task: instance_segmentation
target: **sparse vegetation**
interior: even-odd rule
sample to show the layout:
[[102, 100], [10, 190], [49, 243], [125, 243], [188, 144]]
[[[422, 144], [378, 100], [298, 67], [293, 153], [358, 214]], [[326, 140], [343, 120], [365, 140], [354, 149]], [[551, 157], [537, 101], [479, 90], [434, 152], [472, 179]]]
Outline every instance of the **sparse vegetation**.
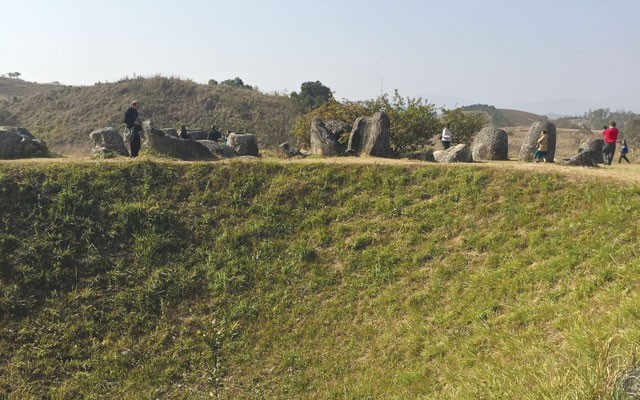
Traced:
[[459, 108], [457, 109], [449, 110], [443, 109], [442, 112], [441, 125], [450, 125], [450, 127], [455, 136], [454, 139], [455, 143], [461, 143], [470, 145], [473, 138], [487, 123], [483, 114], [475, 112], [464, 112]]
[[36, 136], [45, 140], [50, 147], [58, 152], [70, 154], [88, 154], [92, 144], [87, 135], [93, 130], [109, 126], [122, 129], [124, 112], [132, 100], [137, 99], [141, 102], [140, 116], [144, 119], [151, 119], [157, 127], [178, 127], [184, 124], [190, 129], [207, 128], [213, 124], [224, 130], [255, 133], [261, 146], [265, 148], [274, 148], [281, 142], [289, 139], [289, 133], [295, 119], [299, 114], [295, 104], [288, 96], [265, 95], [257, 91], [225, 85], [205, 85], [175, 78], [156, 77], [150, 78], [135, 77], [123, 79], [115, 83], [98, 83], [89, 87], [63, 87], [51, 85], [52, 90], [45, 90], [14, 102], [3, 104], [8, 116], [0, 116], [28, 129]]
[[620, 398], [618, 380], [634, 363], [640, 336], [638, 324], [640, 297], [634, 290], [640, 264], [637, 246], [640, 206], [638, 187], [566, 179], [559, 175], [461, 166], [395, 166], [248, 163], [108, 162], [84, 164], [52, 163], [43, 164], [2, 163], [0, 175], [0, 397], [11, 399], [133, 398], [202, 399], [355, 398], [522, 399]]

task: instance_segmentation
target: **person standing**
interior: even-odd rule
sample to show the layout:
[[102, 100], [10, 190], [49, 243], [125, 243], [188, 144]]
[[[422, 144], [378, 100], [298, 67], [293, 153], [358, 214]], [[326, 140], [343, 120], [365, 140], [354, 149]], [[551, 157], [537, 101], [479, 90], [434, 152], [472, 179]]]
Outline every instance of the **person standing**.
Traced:
[[187, 129], [185, 125], [182, 125], [179, 131], [179, 138], [187, 140], [190, 140], [190, 137], [187, 131]]
[[621, 147], [621, 151], [619, 159], [619, 163], [621, 163], [621, 160], [624, 159], [629, 163], [630, 163], [629, 159], [627, 157], [628, 152], [628, 148], [626, 140], [623, 140], [622, 143]]
[[130, 152], [130, 157], [134, 158], [137, 157], [141, 146], [141, 140], [140, 133], [142, 129], [138, 114], [139, 102], [137, 101], [133, 101], [128, 109], [125, 113], [124, 122], [126, 126], [125, 129], [125, 139], [129, 142]]
[[615, 153], [616, 143], [619, 132], [617, 128], [615, 121], [612, 121], [608, 129], [604, 129], [602, 133], [604, 137], [604, 144], [602, 150], [603, 159], [605, 165], [611, 165]]
[[450, 124], [447, 124], [444, 128], [441, 135], [441, 143], [445, 150], [449, 148], [452, 140], [452, 135], [450, 129]]
[[212, 125], [210, 129], [210, 131], [207, 137], [207, 140], [218, 141], [222, 138], [222, 133], [217, 130], [215, 125]]
[[543, 130], [540, 137], [537, 141], [537, 149], [534, 154], [535, 162], [539, 163], [541, 159], [546, 163], [548, 161], [546, 160], [548, 149], [548, 132], [545, 130]]

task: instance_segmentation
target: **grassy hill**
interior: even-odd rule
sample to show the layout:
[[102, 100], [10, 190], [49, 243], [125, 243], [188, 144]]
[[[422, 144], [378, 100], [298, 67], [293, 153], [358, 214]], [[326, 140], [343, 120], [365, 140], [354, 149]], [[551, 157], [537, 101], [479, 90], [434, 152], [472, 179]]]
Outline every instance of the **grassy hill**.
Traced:
[[533, 122], [543, 120], [546, 118], [540, 115], [523, 111], [506, 109], [499, 109], [499, 112], [511, 123], [510, 126], [530, 126]]
[[511, 127], [530, 126], [533, 122], [538, 121], [545, 120], [546, 117], [528, 112], [506, 109], [499, 109], [494, 106], [479, 104], [473, 104], [475, 105], [463, 106], [461, 110], [468, 112], [482, 112], [490, 123], [497, 127]]
[[619, 395], [616, 386], [625, 371], [635, 366], [640, 334], [640, 257], [637, 251], [640, 221], [640, 191], [637, 186], [568, 178], [555, 174], [456, 165], [401, 166], [274, 163], [172, 163], [140, 160], [136, 162], [46, 163], [0, 163], [0, 398], [31, 399], [49, 398], [286, 399], [294, 398], [499, 399], [609, 399]]
[[3, 77], [0, 77], [0, 100], [6, 100], [13, 101], [19, 98], [27, 97], [39, 93], [55, 90], [59, 90], [65, 87], [59, 84], [42, 84], [33, 82], [29, 82], [19, 79], [15, 79]]
[[88, 154], [92, 144], [88, 136], [92, 130], [109, 126], [123, 129], [123, 115], [131, 101], [137, 98], [141, 103], [140, 115], [142, 119], [151, 119], [156, 126], [178, 128], [184, 123], [189, 129], [208, 128], [215, 123], [219, 129], [255, 133], [261, 145], [265, 147], [275, 146], [288, 139], [288, 133], [298, 112], [291, 99], [285, 96], [267, 95], [254, 90], [218, 85], [204, 85], [185, 80], [161, 77], [128, 79], [113, 83], [100, 83], [85, 87], [66, 87], [31, 84], [15, 79], [1, 79], [0, 94], [22, 93], [13, 99], [1, 101], [0, 125], [17, 125], [25, 127], [38, 137], [43, 139], [56, 151], [67, 154]]

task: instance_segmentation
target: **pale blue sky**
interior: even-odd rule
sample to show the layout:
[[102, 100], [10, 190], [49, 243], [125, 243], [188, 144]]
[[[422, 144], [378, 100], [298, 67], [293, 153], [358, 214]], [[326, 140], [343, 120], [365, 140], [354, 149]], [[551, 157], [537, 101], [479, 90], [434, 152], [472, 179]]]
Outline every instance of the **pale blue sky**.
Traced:
[[177, 2], [141, 0], [85, 1], [1, 0], [3, 34], [0, 43], [0, 73], [21, 72], [23, 80], [81, 85], [117, 80], [126, 76], [175, 76], [205, 83], [212, 78], [219, 81], [237, 76], [265, 92], [289, 92], [299, 90], [301, 82], [319, 80], [333, 90], [337, 99], [366, 100], [397, 88], [403, 96], [422, 97], [442, 107], [479, 103], [543, 113], [581, 113], [592, 107], [640, 111], [640, 0], [550, 0], [420, 1], [293, 0], [271, 1], [246, 0], [224, 1], [184, 0]]

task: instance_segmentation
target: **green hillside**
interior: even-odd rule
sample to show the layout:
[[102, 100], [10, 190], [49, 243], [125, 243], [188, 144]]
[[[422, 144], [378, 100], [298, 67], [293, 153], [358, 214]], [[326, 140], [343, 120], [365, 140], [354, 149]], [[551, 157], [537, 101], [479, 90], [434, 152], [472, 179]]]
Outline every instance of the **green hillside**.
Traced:
[[16, 125], [25, 127], [38, 137], [44, 139], [52, 149], [65, 154], [88, 154], [93, 145], [88, 136], [92, 130], [111, 126], [122, 130], [124, 113], [133, 99], [141, 101], [140, 118], [151, 119], [157, 127], [179, 128], [183, 123], [190, 129], [208, 129], [213, 123], [224, 131], [228, 130], [255, 133], [262, 147], [273, 147], [289, 138], [288, 134], [298, 113], [295, 103], [287, 96], [268, 95], [255, 90], [219, 85], [205, 85], [175, 78], [155, 77], [127, 79], [113, 83], [97, 83], [92, 86], [58, 86], [44, 85], [38, 90], [30, 85], [28, 91], [21, 91], [21, 80], [0, 78], [0, 93], [23, 93], [14, 99], [0, 100], [0, 125]]
[[132, 399], [337, 399], [620, 399], [616, 386], [624, 372], [634, 366], [640, 338], [640, 257], [637, 250], [640, 225], [640, 189], [548, 174], [464, 166], [389, 166], [328, 164], [117, 162], [77, 163], [1, 163], [0, 172], [0, 399], [66, 399], [89, 398]]

